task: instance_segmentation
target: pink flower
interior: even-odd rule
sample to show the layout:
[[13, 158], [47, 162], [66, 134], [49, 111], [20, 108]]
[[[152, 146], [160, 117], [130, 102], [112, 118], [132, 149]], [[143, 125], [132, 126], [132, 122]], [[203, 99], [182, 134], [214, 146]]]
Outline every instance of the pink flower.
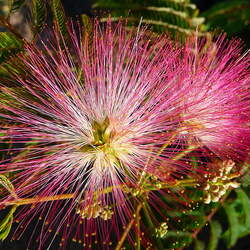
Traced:
[[[171, 42], [165, 36], [157, 37], [143, 28], [129, 31], [120, 23], [116, 25], [108, 23], [103, 25], [95, 24], [93, 34], [81, 37], [74, 29], [70, 28], [71, 40], [66, 42], [56, 30], [51, 36], [50, 42], [42, 43], [41, 48], [37, 45], [27, 45], [25, 52], [20, 58], [23, 64], [25, 75], [14, 75], [19, 84], [17, 88], [1, 88], [13, 99], [0, 105], [6, 110], [0, 113], [2, 117], [13, 123], [11, 129], [5, 131], [5, 138], [10, 138], [26, 150], [24, 156], [13, 157], [12, 163], [2, 162], [0, 173], [16, 172], [13, 180], [16, 196], [23, 201], [38, 199], [33, 206], [24, 208], [18, 216], [20, 227], [26, 227], [38, 213], [44, 220], [39, 238], [39, 249], [43, 248], [47, 240], [54, 240], [57, 233], [61, 233], [64, 247], [68, 238], [79, 241], [86, 247], [95, 242], [107, 249], [111, 240], [119, 240], [123, 230], [142, 206], [141, 201], [147, 200], [159, 213], [163, 203], [156, 191], [162, 189], [162, 183], [170, 184], [186, 175], [205, 173], [201, 167], [193, 169], [188, 156], [189, 152], [198, 148], [202, 150], [206, 147], [222, 158], [243, 159], [243, 155], [249, 150], [249, 98], [247, 97], [249, 85], [248, 74], [249, 56], [240, 57], [238, 43], [233, 41], [224, 47], [220, 44], [225, 41], [222, 37], [206, 49], [203, 39], [196, 47], [190, 41], [184, 48]], [[1, 205], [13, 201], [13, 196], [2, 199]], [[15, 234], [15, 238], [19, 238], [24, 230], [18, 229]], [[20, 148], [12, 150], [19, 154]]]
[[250, 100], [249, 96], [250, 78], [249, 70], [250, 62], [250, 54], [247, 52], [241, 56], [242, 47], [240, 41], [236, 40], [227, 41], [224, 35], [212, 40], [203, 38], [199, 39], [196, 37], [189, 39], [183, 51], [183, 55], [180, 60], [178, 69], [176, 73], [177, 85], [180, 102], [178, 108], [182, 110], [181, 115], [183, 121], [181, 124], [181, 137], [183, 137], [188, 141], [196, 140], [199, 144], [207, 147], [221, 158], [239, 161], [244, 160], [249, 151], [250, 141], [249, 114], [250, 116]]
[[[35, 45], [27, 45], [25, 53], [20, 59], [24, 65], [25, 76], [15, 75], [20, 85], [17, 89], [1, 88], [14, 100], [10, 103], [1, 105], [7, 111], [0, 116], [25, 126], [14, 126], [7, 133], [6, 137], [11, 138], [16, 143], [30, 145], [25, 157], [13, 160], [13, 163], [2, 163], [1, 173], [12, 172], [16, 173], [13, 183], [16, 189], [16, 195], [21, 199], [33, 198], [52, 200], [56, 197], [58, 201], [38, 203], [31, 207], [24, 208], [18, 217], [21, 226], [29, 224], [37, 213], [46, 219], [39, 240], [39, 247], [43, 247], [51, 232], [63, 232], [62, 245], [70, 237], [88, 246], [92, 242], [109, 242], [113, 236], [110, 232], [114, 232], [118, 240], [123, 230], [122, 226], [126, 226], [133, 217], [134, 209], [127, 193], [139, 186], [145, 174], [152, 174], [161, 179], [169, 179], [169, 173], [175, 169], [177, 176], [188, 168], [187, 164], [169, 159], [178, 153], [181, 149], [159, 151], [167, 141], [172, 145], [173, 132], [179, 119], [176, 110], [169, 109], [173, 99], [167, 98], [169, 90], [174, 84], [175, 71], [173, 67], [181, 49], [173, 49], [173, 45], [167, 38], [154, 36], [143, 29], [129, 31], [121, 24], [113, 26], [109, 23], [102, 29], [98, 23], [94, 27], [94, 35], [90, 38], [86, 36], [80, 38], [73, 29], [70, 30], [72, 47], [67, 46], [61, 35], [55, 31], [47, 44], [43, 43], [42, 49]], [[19, 238], [25, 230], [17, 230], [14, 238]], [[13, 199], [10, 195], [1, 202], [5, 204]], [[65, 197], [70, 198], [66, 201], [59, 201]], [[163, 160], [169, 164], [160, 165]]]

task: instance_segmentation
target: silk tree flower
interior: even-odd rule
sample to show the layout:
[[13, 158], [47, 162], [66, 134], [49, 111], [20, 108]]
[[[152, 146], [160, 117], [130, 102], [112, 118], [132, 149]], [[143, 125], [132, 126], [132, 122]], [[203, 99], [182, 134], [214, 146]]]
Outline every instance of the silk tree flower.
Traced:
[[187, 41], [175, 76], [177, 80], [178, 84], [176, 92], [179, 91], [179, 99], [181, 100], [177, 106], [182, 110], [181, 114], [182, 120], [180, 131], [180, 137], [188, 141], [196, 141], [210, 150], [221, 158], [239, 161], [244, 160], [249, 152], [250, 140], [249, 141], [250, 133], [249, 121], [250, 113], [250, 100], [249, 96], [250, 80], [249, 68], [250, 64], [250, 53], [242, 54], [242, 43], [238, 40], [227, 41], [225, 37], [226, 36], [222, 35], [213, 41], [204, 39], [192, 38]]
[[[221, 38], [206, 49], [201, 45], [193, 46], [194, 38], [183, 47], [170, 41], [164, 36], [157, 37], [143, 28], [129, 31], [120, 23], [116, 25], [108, 23], [103, 25], [95, 24], [92, 34], [81, 35], [72, 28], [69, 29], [70, 40], [65, 40], [55, 29], [49, 41], [44, 41], [39, 45], [27, 45], [24, 54], [19, 58], [23, 65], [21, 69], [25, 74], [13, 75], [19, 85], [14, 88], [1, 87], [10, 98], [7, 103], [1, 103], [1, 116], [12, 124], [11, 129], [5, 130], [6, 138], [23, 147], [23, 152], [13, 157], [11, 162], [1, 162], [1, 173], [15, 172], [15, 177], [11, 179], [15, 189], [15, 194], [20, 200], [35, 199], [48, 202], [35, 202], [31, 207], [27, 206], [18, 215], [20, 225], [15, 234], [15, 238], [19, 238], [38, 213], [45, 221], [36, 225], [42, 230], [38, 240], [40, 249], [44, 248], [46, 242], [55, 239], [57, 232], [62, 235], [62, 246], [66, 246], [68, 237], [82, 243], [84, 247], [92, 247], [91, 243], [103, 244], [100, 248], [111, 248], [108, 242], [120, 240], [123, 229], [138, 211], [133, 205], [140, 203], [141, 188], [144, 182], [150, 186], [152, 178], [169, 184], [193, 172], [203, 174], [205, 170], [192, 167], [186, 154], [193, 149], [206, 147], [222, 158], [240, 158], [249, 148], [249, 129], [246, 124], [249, 120], [249, 100], [247, 96], [249, 85], [247, 69], [249, 61], [249, 56], [239, 57], [239, 45], [235, 40], [223, 47], [221, 43], [226, 40]], [[160, 208], [164, 205], [158, 194], [153, 192], [145, 194], [156, 211], [160, 213]], [[1, 204], [11, 203], [14, 199], [11, 195], [1, 200]], [[153, 189], [161, 189], [161, 183]], [[12, 153], [19, 153], [18, 148]], [[185, 156], [182, 161], [179, 156]]]
[[[1, 162], [1, 173], [15, 172], [15, 176], [12, 180], [16, 195], [20, 200], [35, 199], [48, 202], [36, 202], [31, 206], [24, 207], [18, 215], [19, 226], [13, 238], [19, 238], [38, 213], [44, 219], [38, 239], [39, 249], [44, 247], [46, 241], [55, 239], [57, 233], [61, 233], [64, 247], [68, 238], [81, 242], [86, 248], [92, 243], [103, 244], [103, 248], [109, 248], [109, 241], [120, 238], [124, 227], [129, 223], [135, 210], [128, 193], [131, 188], [139, 186], [146, 174], [151, 174], [162, 180], [173, 170], [176, 175], [186, 172], [190, 166], [182, 162], [178, 162], [174, 157], [181, 149], [177, 148], [161, 150], [167, 142], [171, 143], [175, 128], [179, 122], [179, 116], [175, 109], [169, 109], [173, 101], [171, 97], [167, 98], [170, 89], [174, 87], [175, 65], [181, 50], [176, 47], [165, 37], [156, 37], [144, 29], [128, 31], [121, 23], [114, 26], [109, 23], [103, 26], [94, 24], [93, 35], [80, 36], [73, 28], [69, 28], [71, 40], [66, 42], [56, 29], [48, 40], [35, 45], [27, 45], [24, 53], [19, 59], [22, 63], [20, 70], [24, 74], [14, 74], [16, 88], [1, 87], [9, 97], [9, 101], [1, 104], [1, 116], [11, 124], [11, 129], [4, 131], [6, 138], [10, 138], [15, 144], [23, 148], [23, 152], [13, 157], [12, 162]], [[1, 200], [1, 204], [11, 203], [13, 199], [11, 195]], [[21, 149], [14, 148], [12, 153], [19, 153]]]

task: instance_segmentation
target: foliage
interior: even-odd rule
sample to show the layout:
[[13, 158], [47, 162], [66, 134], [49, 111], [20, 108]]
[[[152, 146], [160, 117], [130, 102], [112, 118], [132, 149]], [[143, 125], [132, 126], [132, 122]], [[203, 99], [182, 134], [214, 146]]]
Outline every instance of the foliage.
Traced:
[[[249, 190], [247, 189], [239, 188], [232, 192], [225, 201], [221, 205], [219, 204], [213, 209], [218, 209], [217, 213], [211, 219], [209, 222], [210, 232], [209, 241], [206, 250], [214, 250], [218, 249], [219, 243], [220, 241], [224, 243], [228, 249], [232, 248], [237, 242], [241, 238], [249, 234], [250, 232], [250, 222], [249, 224], [250, 209], [249, 211], [250, 203]], [[206, 218], [208, 218], [209, 214]]]
[[8, 236], [11, 230], [11, 229], [13, 222], [14, 216], [13, 216], [15, 211], [16, 211], [17, 206], [13, 206], [9, 211], [8, 213], [0, 223], [0, 239], [1, 241], [5, 240]]
[[64, 10], [62, 4], [60, 0], [52, 0], [52, 9], [56, 23], [57, 23], [57, 25], [64, 36], [67, 34], [66, 22], [66, 18]]
[[206, 25], [208, 29], [212, 29], [219, 28], [223, 30], [229, 35], [231, 35], [239, 33], [248, 27], [249, 27], [250, 23], [250, 2], [247, 0], [233, 0], [229, 1], [223, 1], [213, 5], [210, 9], [202, 13], [202, 14], [206, 19]]
[[0, 63], [2, 63], [6, 60], [20, 52], [23, 44], [23, 42], [20, 38], [16, 37], [13, 33], [9, 32], [1, 32], [0, 35]]
[[37, 33], [41, 31], [46, 20], [47, 15], [47, 11], [45, 1], [41, 0], [33, 0], [32, 3], [32, 7], [31, 9], [32, 13], [32, 17], [34, 28], [34, 32]]
[[182, 1], [170, 0], [154, 0], [148, 1], [138, 0], [134, 1], [128, 0], [98, 0], [93, 4], [93, 8], [105, 11], [111, 14], [114, 19], [116, 18], [123, 17], [127, 19], [133, 23], [137, 24], [141, 22], [153, 26], [154, 30], [161, 32], [163, 31], [167, 31], [174, 34], [185, 35], [191, 34], [197, 27], [203, 23], [204, 19], [198, 16], [199, 11], [195, 5], [191, 3], [187, 0]]
[[8, 8], [10, 13], [14, 12], [21, 8], [24, 4], [26, 0], [8, 0]]
[[[18, 53], [22, 52], [25, 43], [33, 42], [37, 39], [37, 35], [42, 32], [44, 26], [47, 20], [48, 6], [45, 1], [41, 0], [32, 0], [30, 5], [28, 0], [8, 0], [8, 10], [7, 17], [3, 16], [4, 15], [0, 16], [0, 26], [4, 27], [4, 31], [0, 32], [0, 76], [5, 76], [9, 74], [6, 70], [6, 67], [11, 67], [11, 65], [6, 66], [6, 62], [9, 62], [10, 58], [18, 55]], [[31, 16], [31, 23], [33, 34], [33, 41], [26, 41], [24, 37], [11, 25], [9, 21], [9, 17], [12, 13], [17, 11], [21, 9], [25, 5], [30, 8]], [[65, 34], [66, 30], [66, 19], [64, 12], [63, 7], [60, 0], [53, 0], [50, 6], [54, 15], [55, 21], [63, 34]]]
[[200, 200], [195, 201], [195, 195], [197, 200], [201, 195], [194, 189], [190, 189], [190, 193], [194, 199], [194, 201], [190, 209], [180, 212], [179, 208], [168, 213], [168, 224], [175, 228], [175, 230], [169, 230], [165, 236], [161, 239], [160, 239], [165, 249], [180, 249], [211, 250], [219, 249], [219, 246], [224, 245], [229, 249], [235, 245], [239, 239], [250, 234], [250, 202], [249, 189], [239, 188], [234, 191], [228, 192], [228, 198], [223, 200], [222, 202], [210, 204], [208, 205], [198, 201]]
[[[17, 206], [14, 205], [9, 211], [5, 217], [4, 217], [0, 223], [0, 239], [1, 241], [7, 238], [7, 237], [10, 232], [12, 225], [14, 217], [14, 213], [16, 210]], [[10, 181], [6, 176], [2, 175], [0, 175], [0, 188], [1, 186], [6, 190], [14, 197], [16, 197], [14, 187]]]

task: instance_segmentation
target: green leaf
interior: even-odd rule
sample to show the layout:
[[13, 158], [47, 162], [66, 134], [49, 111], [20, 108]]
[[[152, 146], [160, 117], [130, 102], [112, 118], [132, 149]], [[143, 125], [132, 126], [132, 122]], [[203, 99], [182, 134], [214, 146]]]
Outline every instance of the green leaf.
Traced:
[[8, 0], [8, 4], [9, 12], [12, 13], [16, 11], [22, 7], [22, 6], [25, 2], [25, 0]]
[[20, 46], [21, 44], [20, 40], [15, 37], [12, 33], [6, 32], [1, 32], [0, 35], [0, 46], [1, 50], [3, 48], [14, 48]]
[[245, 225], [249, 227], [250, 230], [250, 200], [247, 194], [241, 189], [236, 189], [238, 190], [235, 190], [237, 194], [238, 199], [242, 202], [241, 203], [243, 209], [245, 220]]
[[212, 220], [211, 222], [210, 220], [210, 231], [211, 233], [210, 238], [207, 249], [210, 250], [216, 250], [217, 248], [217, 244], [218, 246], [219, 239], [222, 233], [222, 228], [221, 224], [217, 221], [216, 220]]
[[204, 242], [201, 241], [197, 239], [195, 239], [194, 244], [194, 250], [204, 250], [205, 249], [205, 245]]
[[21, 51], [23, 43], [24, 42], [16, 37], [16, 36], [9, 32], [0, 32], [0, 63], [2, 63], [6, 60], [15, 55], [19, 52]]
[[240, 180], [241, 186], [246, 187], [250, 186], [250, 166], [249, 164], [245, 164], [245, 167], [246, 171], [244, 175], [242, 176]]
[[198, 17], [199, 11], [194, 4], [192, 4], [187, 0], [180, 1], [174, 0], [150, 0], [146, 1], [142, 0], [96, 0], [92, 7], [98, 10], [102, 10], [111, 12], [112, 16], [112, 20], [118, 20], [121, 16], [129, 21], [133, 24], [143, 23], [151, 25], [155, 31], [160, 31], [160, 32], [165, 30], [169, 31], [173, 34], [187, 35], [192, 33], [196, 28], [199, 25], [203, 23], [204, 19], [203, 17]]
[[57, 25], [59, 29], [64, 36], [67, 34], [66, 19], [66, 17], [64, 9], [62, 5], [61, 0], [52, 0], [52, 9], [55, 19]]
[[37, 32], [41, 31], [45, 23], [47, 15], [46, 4], [44, 0], [32, 0], [32, 9], [33, 21], [36, 31]]
[[230, 35], [240, 32], [247, 26], [249, 26], [250, 14], [250, 4], [249, 0], [232, 0], [230, 1], [225, 1], [219, 2], [213, 5], [210, 9], [205, 12], [203, 12], [203, 15], [206, 19], [206, 23], [210, 29], [219, 28], [220, 28], [226, 32]]
[[0, 240], [2, 240], [2, 241], [7, 238], [7, 237], [10, 232], [12, 226], [13, 220], [13, 215], [16, 210], [17, 206], [13, 206], [9, 212], [1, 222], [0, 225]]
[[250, 234], [250, 225], [244, 225], [246, 226], [242, 225], [240, 227], [239, 239], [240, 238], [244, 237]]
[[238, 239], [240, 230], [239, 225], [238, 216], [237, 212], [234, 207], [234, 204], [227, 204], [223, 206], [226, 213], [228, 219], [229, 225], [229, 229], [224, 233], [223, 237], [226, 242], [228, 248], [230, 248], [234, 246]]

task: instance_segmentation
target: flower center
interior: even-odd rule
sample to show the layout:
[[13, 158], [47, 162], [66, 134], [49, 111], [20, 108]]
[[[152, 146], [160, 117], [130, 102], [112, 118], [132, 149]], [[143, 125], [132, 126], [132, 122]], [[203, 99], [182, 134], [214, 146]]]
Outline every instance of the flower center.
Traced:
[[84, 159], [90, 159], [94, 164], [96, 169], [99, 168], [104, 169], [110, 166], [119, 166], [123, 163], [129, 162], [129, 156], [138, 150], [134, 144], [130, 140], [133, 135], [131, 131], [122, 129], [121, 124], [117, 121], [106, 118], [103, 122], [99, 122], [95, 121], [92, 124], [92, 138], [89, 144], [82, 146], [80, 150], [86, 154]]
[[107, 150], [104, 150], [110, 147], [111, 139], [111, 138], [114, 134], [111, 129], [109, 120], [107, 117], [102, 123], [95, 121], [92, 124], [92, 131], [93, 137], [91, 142], [81, 147], [81, 151], [86, 152], [94, 152], [98, 150], [105, 151]]
[[108, 118], [107, 118], [101, 123], [97, 123], [99, 122], [94, 121], [92, 125], [94, 140], [92, 141], [92, 145], [96, 147], [101, 147], [105, 145], [105, 144], [109, 144], [111, 139], [112, 133], [110, 126], [110, 123]]

